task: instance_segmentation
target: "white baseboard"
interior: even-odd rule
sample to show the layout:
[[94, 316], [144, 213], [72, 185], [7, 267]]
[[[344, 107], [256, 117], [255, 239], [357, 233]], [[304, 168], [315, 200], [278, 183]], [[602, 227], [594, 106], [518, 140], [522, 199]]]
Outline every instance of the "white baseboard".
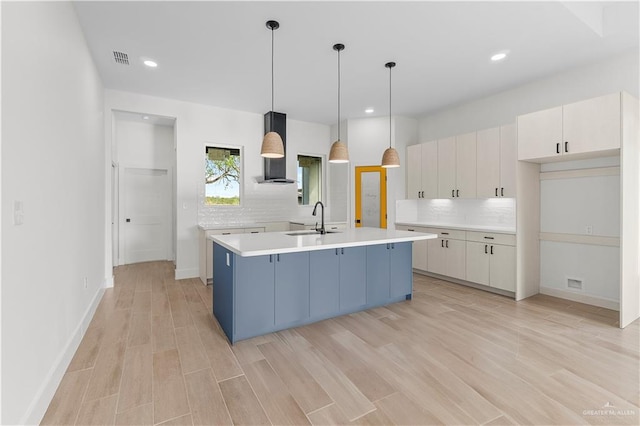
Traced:
[[194, 278], [198, 278], [199, 276], [199, 269], [195, 268], [191, 269], [176, 269], [175, 272], [175, 278], [176, 280], [183, 279]]
[[114, 286], [114, 277], [113, 275], [104, 279], [104, 288], [113, 288]]
[[48, 373], [21, 421], [20, 424], [39, 424], [44, 416], [49, 405], [81, 341], [91, 321], [104, 292], [104, 288], [99, 288], [78, 325], [69, 339], [65, 347], [56, 360]]
[[619, 302], [617, 301], [599, 297], [581, 294], [564, 290], [540, 286], [540, 293], [543, 294], [573, 301], [613, 310], [619, 311]]

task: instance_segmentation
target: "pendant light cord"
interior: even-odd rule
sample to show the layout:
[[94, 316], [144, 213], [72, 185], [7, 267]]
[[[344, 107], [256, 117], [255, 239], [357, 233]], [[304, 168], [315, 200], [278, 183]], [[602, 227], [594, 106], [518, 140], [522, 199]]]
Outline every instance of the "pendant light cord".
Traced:
[[340, 64], [340, 50], [338, 50], [338, 86], [337, 84], [338, 90], [338, 100], [337, 98], [338, 103], [337, 107], [338, 117], [338, 124], [337, 122], [338, 131], [337, 140], [339, 141], [341, 137], [340, 126], [340, 103], [341, 105], [340, 98], [341, 89], [340, 84], [341, 79]]
[[389, 124], [390, 122], [389, 131], [389, 147], [391, 148], [392, 133], [391, 124], [392, 126], [391, 103], [391, 98], [392, 92], [391, 83], [392, 85], [391, 73], [392, 67], [389, 67], [390, 74], [389, 75], [389, 88], [390, 86], [389, 93]]
[[271, 87], [272, 91], [271, 95], [272, 99], [272, 106], [271, 111], [274, 111], [274, 29], [272, 26], [271, 31], [271, 75]]

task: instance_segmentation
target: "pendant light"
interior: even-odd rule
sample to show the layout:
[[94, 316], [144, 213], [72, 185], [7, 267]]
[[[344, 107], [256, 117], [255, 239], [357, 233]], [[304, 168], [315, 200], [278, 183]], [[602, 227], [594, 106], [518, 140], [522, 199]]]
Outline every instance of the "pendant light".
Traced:
[[[270, 132], [266, 133], [263, 140], [261, 148], [261, 156], [268, 158], [280, 158], [284, 157], [284, 145], [281, 137], [278, 133], [274, 132], [272, 127]], [[279, 22], [272, 20], [266, 22], [267, 29], [268, 27], [271, 31], [271, 98], [272, 104], [271, 111], [274, 111], [274, 30], [279, 29]]]
[[389, 147], [385, 150], [382, 158], [382, 162], [381, 166], [384, 168], [394, 168], [400, 166], [400, 162], [398, 153], [395, 148], [391, 147], [392, 135], [392, 125], [391, 102], [391, 69], [396, 66], [396, 62], [389, 62], [385, 64], [385, 67], [389, 69]]
[[337, 140], [332, 145], [330, 150], [329, 159], [329, 163], [348, 163], [349, 159], [347, 145], [340, 140], [341, 133], [340, 130], [340, 81], [340, 52], [345, 49], [344, 44], [336, 44], [332, 47], [338, 54], [338, 82], [337, 89], [338, 87], [337, 106], [337, 125], [338, 129], [337, 136]]

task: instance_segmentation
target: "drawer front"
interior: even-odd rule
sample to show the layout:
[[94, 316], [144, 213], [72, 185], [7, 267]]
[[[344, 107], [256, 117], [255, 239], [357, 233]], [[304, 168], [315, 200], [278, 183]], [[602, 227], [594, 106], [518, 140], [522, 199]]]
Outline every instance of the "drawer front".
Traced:
[[206, 231], [206, 236], [208, 237], [212, 235], [226, 235], [243, 233], [245, 231], [241, 228], [232, 228], [234, 229], [229, 228], [231, 229], [226, 229], [210, 230]]
[[515, 246], [516, 242], [516, 236], [511, 234], [490, 233], [471, 231], [467, 231], [467, 241], [471, 241], [492, 244], [510, 245]]
[[255, 227], [251, 228], [246, 228], [244, 229], [244, 233], [260, 233], [265, 232], [265, 228], [263, 227]]
[[404, 230], [412, 232], [429, 233], [436, 233], [431, 231], [429, 228], [417, 226], [397, 226], [399, 227], [395, 227], [400, 230]]
[[461, 230], [457, 230], [441, 228], [425, 228], [429, 230], [426, 232], [437, 233], [439, 238], [447, 239], [462, 240], [466, 240], [466, 235], [467, 231]]

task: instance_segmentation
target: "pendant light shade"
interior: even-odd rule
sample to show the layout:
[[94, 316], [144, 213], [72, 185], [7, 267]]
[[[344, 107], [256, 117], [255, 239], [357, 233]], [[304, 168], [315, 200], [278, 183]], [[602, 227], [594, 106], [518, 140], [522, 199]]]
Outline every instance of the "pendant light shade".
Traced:
[[262, 144], [261, 151], [261, 156], [267, 158], [280, 158], [284, 157], [284, 147], [283, 142], [281, 136], [277, 133], [272, 131], [265, 134]]
[[[281, 137], [278, 133], [271, 131], [264, 136], [261, 148], [261, 156], [267, 158], [283, 158], [285, 154], [284, 149], [284, 145]], [[271, 98], [272, 104], [271, 111], [274, 111], [274, 30], [279, 29], [279, 22], [271, 20], [266, 22], [266, 26], [271, 30]]]
[[389, 148], [386, 149], [383, 154], [381, 167], [386, 168], [394, 168], [400, 166], [400, 161], [398, 153], [396, 149], [391, 146], [392, 138], [392, 125], [391, 102], [391, 69], [396, 66], [396, 62], [389, 62], [385, 64], [385, 67], [389, 69]]
[[337, 127], [338, 125], [337, 139], [332, 145], [330, 151], [329, 158], [329, 162], [334, 163], [348, 163], [349, 161], [348, 150], [346, 144], [341, 141], [340, 138], [341, 134], [340, 129], [340, 52], [345, 48], [344, 44], [334, 44], [333, 49], [337, 51], [338, 55], [338, 95], [337, 99], [338, 101], [338, 105], [337, 112], [338, 110]]

